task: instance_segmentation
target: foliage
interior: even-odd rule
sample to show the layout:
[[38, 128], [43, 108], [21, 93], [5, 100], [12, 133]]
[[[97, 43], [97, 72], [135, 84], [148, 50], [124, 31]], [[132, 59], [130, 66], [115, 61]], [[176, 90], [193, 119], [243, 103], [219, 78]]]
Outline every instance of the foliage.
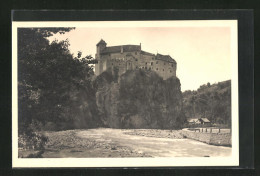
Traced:
[[167, 128], [176, 128], [181, 126], [181, 118], [182, 98], [180, 88], [180, 82], [178, 78], [174, 77], [164, 80], [153, 71], [138, 70], [133, 72], [129, 71], [121, 78], [120, 83], [120, 103], [119, 114], [127, 120], [132, 116], [139, 116], [145, 120], [145, 124], [147, 124], [147, 127], [160, 128], [164, 129]]
[[212, 123], [220, 124], [224, 124], [230, 127], [231, 125], [231, 81], [229, 80], [227, 81], [219, 82], [219, 83], [211, 85], [209, 84], [200, 86], [200, 88], [196, 91], [185, 91], [183, 94], [183, 107], [185, 114], [186, 118], [194, 118], [205, 117], [209, 119]]
[[40, 132], [31, 131], [27, 131], [27, 134], [20, 134], [18, 140], [18, 147], [24, 149], [28, 149], [43, 150], [44, 148], [44, 146], [48, 140], [48, 138], [42, 134], [38, 133]]
[[183, 123], [182, 110], [182, 95], [180, 89], [180, 82], [178, 78], [174, 77], [164, 80], [158, 75], [155, 72], [146, 70], [129, 70], [118, 78], [115, 72], [107, 71], [98, 76], [97, 79], [99, 81], [98, 86], [99, 87], [97, 96], [98, 104], [102, 116], [107, 117], [108, 126], [120, 128], [156, 128], [167, 129], [180, 128]]
[[73, 29], [71, 28], [18, 28], [18, 99], [19, 112], [18, 116], [19, 134], [24, 133], [30, 126], [34, 126], [33, 131], [43, 130], [46, 128], [49, 130], [55, 130], [73, 128], [93, 127], [99, 123], [93, 120], [96, 113], [97, 115], [95, 101], [95, 90], [92, 84], [93, 70], [90, 64], [97, 62], [90, 56], [82, 57], [82, 52], [78, 53], [77, 57], [73, 57], [68, 48], [69, 44], [69, 40], [61, 41], [54, 40], [54, 41], [50, 43], [47, 38], [57, 33], [63, 34]]

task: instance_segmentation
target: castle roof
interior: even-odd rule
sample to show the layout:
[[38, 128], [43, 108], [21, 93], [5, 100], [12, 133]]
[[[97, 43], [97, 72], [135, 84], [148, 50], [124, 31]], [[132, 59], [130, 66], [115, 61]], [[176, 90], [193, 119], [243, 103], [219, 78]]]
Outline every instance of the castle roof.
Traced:
[[211, 122], [206, 118], [199, 118], [204, 122]]
[[97, 46], [101, 44], [105, 44], [106, 45], [107, 44], [102, 38], [97, 44]]
[[[118, 53], [120, 53], [123, 49], [123, 52], [130, 52], [141, 51], [141, 54], [145, 55], [154, 56], [155, 56], [155, 59], [169, 62], [174, 63], [176, 63], [176, 61], [168, 55], [164, 55], [157, 53], [157, 55], [141, 50], [141, 45], [121, 45], [117, 46], [114, 46], [106, 47], [102, 50], [101, 50], [100, 54]], [[106, 42], [102, 39], [97, 43], [97, 46], [101, 44], [105, 44], [106, 46]]]
[[191, 123], [195, 123], [200, 119], [196, 118], [193, 118], [186, 120]]
[[133, 56], [133, 55], [129, 53], [127, 54], [125, 55], [127, 56]]
[[123, 47], [123, 51], [126, 52], [139, 51], [141, 50], [141, 46], [139, 45], [122, 45], [120, 46], [113, 46], [104, 48], [101, 52], [101, 54], [114, 53], [121, 52], [121, 47]]
[[156, 55], [142, 50], [141, 53], [142, 54], [151, 56], [155, 56]]
[[168, 55], [164, 55], [157, 53], [156, 57], [154, 58], [158, 60], [163, 60], [164, 61], [176, 63], [176, 61], [172, 58], [170, 58], [172, 57]]

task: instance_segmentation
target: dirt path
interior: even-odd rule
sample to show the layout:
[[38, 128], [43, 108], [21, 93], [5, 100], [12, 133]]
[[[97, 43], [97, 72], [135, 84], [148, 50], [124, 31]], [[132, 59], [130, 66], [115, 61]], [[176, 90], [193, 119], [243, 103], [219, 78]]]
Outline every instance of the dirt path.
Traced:
[[[227, 156], [231, 155], [231, 148], [227, 147], [215, 146], [188, 139], [180, 139], [176, 131], [170, 132], [166, 132], [165, 130], [157, 131], [154, 136], [157, 137], [148, 137], [141, 133], [135, 134], [136, 131], [131, 130], [109, 129], [92, 129], [88, 130], [76, 130], [60, 132], [61, 134], [57, 135], [58, 131], [48, 135], [52, 141], [47, 145], [47, 149], [43, 155], [43, 157], [83, 157], [202, 157], [207, 156], [211, 157], [222, 156]], [[165, 133], [169, 133], [170, 138], [156, 136], [159, 133], [165, 135]], [[178, 138], [173, 140], [172, 136]]]

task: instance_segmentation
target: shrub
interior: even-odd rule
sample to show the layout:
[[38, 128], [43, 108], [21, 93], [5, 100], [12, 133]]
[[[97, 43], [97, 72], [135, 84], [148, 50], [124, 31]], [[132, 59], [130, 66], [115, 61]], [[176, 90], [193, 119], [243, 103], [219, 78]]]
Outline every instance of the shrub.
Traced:
[[40, 150], [44, 150], [44, 146], [48, 140], [48, 138], [44, 135], [38, 132], [34, 132], [30, 131], [30, 132], [28, 131], [26, 135], [26, 133], [22, 134], [19, 135], [18, 140], [18, 148], [21, 149], [25, 150], [29, 149]]

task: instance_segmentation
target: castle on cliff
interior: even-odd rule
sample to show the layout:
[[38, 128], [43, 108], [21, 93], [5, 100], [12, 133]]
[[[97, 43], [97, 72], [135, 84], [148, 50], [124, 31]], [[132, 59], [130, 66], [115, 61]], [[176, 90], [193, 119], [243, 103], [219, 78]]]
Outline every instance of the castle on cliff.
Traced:
[[146, 52], [141, 49], [141, 45], [131, 45], [111, 46], [107, 47], [107, 43], [101, 39], [97, 44], [97, 49], [95, 57], [98, 62], [95, 66], [95, 74], [98, 75], [110, 68], [117, 67], [120, 76], [128, 70], [140, 69], [151, 70], [155, 71], [158, 75], [162, 77], [164, 80], [176, 75], [177, 64], [175, 60], [168, 55], [156, 54], [157, 55], [147, 52]]

